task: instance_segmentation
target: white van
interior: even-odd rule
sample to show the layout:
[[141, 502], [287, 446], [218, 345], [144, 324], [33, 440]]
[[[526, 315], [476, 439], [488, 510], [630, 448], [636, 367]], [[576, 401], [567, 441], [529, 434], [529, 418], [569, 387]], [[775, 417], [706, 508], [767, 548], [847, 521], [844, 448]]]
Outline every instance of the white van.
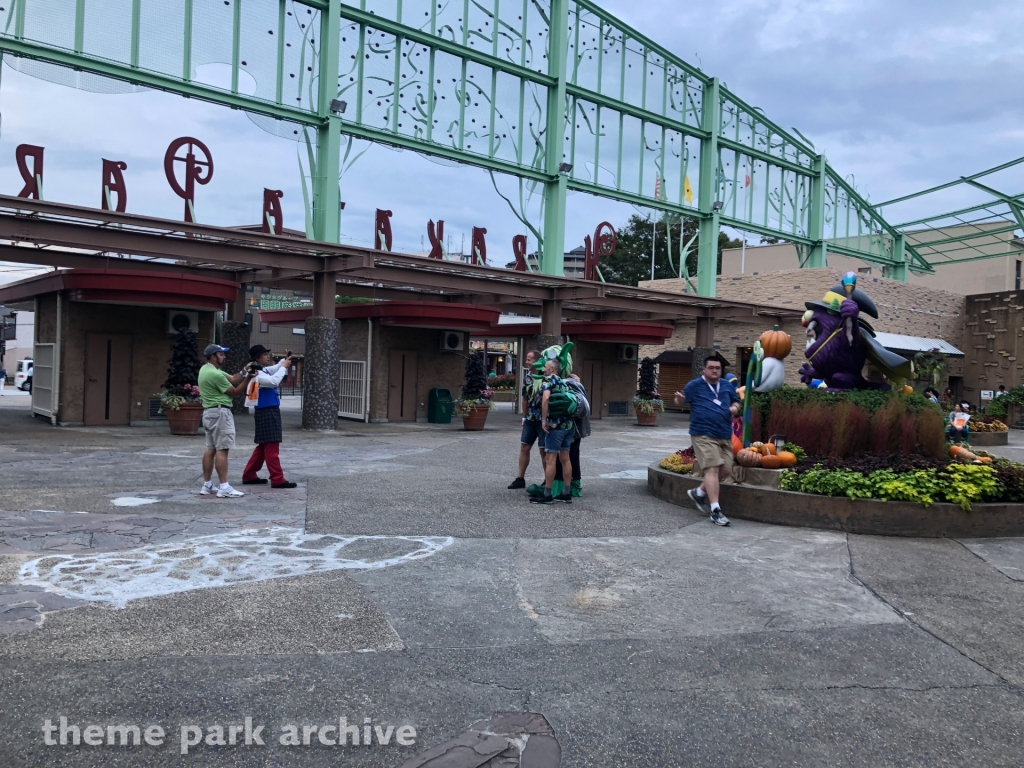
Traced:
[[17, 366], [14, 378], [14, 385], [17, 389], [30, 392], [32, 391], [33, 364], [33, 358], [27, 358], [17, 361]]

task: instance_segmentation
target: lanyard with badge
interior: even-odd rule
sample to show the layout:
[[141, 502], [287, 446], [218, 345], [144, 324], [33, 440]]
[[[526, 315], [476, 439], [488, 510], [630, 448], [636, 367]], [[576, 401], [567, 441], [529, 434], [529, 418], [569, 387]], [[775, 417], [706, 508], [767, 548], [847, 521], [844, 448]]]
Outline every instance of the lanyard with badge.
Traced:
[[721, 381], [719, 381], [717, 387], [712, 387], [708, 381], [704, 379], [707, 385], [711, 391], [713, 395], [713, 403], [717, 406], [721, 406], [722, 404], [719, 398], [719, 393], [720, 389]]

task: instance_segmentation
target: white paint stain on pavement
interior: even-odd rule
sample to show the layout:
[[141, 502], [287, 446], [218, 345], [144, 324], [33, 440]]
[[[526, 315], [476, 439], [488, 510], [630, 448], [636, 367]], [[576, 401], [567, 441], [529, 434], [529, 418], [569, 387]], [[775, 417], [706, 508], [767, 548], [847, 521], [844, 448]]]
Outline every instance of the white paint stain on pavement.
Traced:
[[112, 505], [119, 507], [135, 507], [158, 503], [161, 499], [141, 497], [120, 497], [112, 500]]
[[645, 467], [644, 469], [624, 470], [616, 472], [600, 474], [599, 478], [612, 479], [646, 480], [648, 477], [648, 472]]
[[23, 563], [19, 572], [19, 583], [40, 586], [67, 597], [107, 603], [122, 609], [131, 600], [193, 590], [345, 569], [363, 570], [384, 568], [429, 557], [453, 543], [452, 537], [406, 536], [346, 536], [305, 534], [289, 527], [255, 530], [243, 530], [116, 552], [75, 555], [49, 555]]

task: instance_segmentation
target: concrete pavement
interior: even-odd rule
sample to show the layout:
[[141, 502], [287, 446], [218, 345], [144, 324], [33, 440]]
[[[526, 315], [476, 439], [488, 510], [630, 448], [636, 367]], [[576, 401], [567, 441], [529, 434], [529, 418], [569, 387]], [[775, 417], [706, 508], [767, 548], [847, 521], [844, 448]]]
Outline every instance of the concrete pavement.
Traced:
[[[285, 410], [284, 468], [300, 487], [226, 500], [198, 496], [202, 437], [175, 438], [158, 428], [54, 430], [3, 402], [0, 422], [0, 765], [135, 766], [397, 766], [502, 712], [536, 712], [549, 722], [564, 766], [803, 765], [1019, 765], [1024, 713], [1022, 694], [1024, 540], [926, 541], [855, 536], [739, 522], [721, 530], [695, 511], [662, 503], [645, 493], [646, 464], [688, 444], [684, 418], [666, 413], [654, 430], [607, 419], [583, 445], [584, 497], [569, 505], [529, 506], [522, 491], [507, 491], [518, 449], [518, 419], [494, 413], [482, 434], [439, 425], [342, 425], [337, 434], [302, 434], [297, 412]], [[63, 716], [73, 725], [121, 725], [160, 725], [166, 734], [163, 746], [46, 745], [42, 725]], [[343, 716], [348, 724], [416, 728], [415, 743], [335, 746], [322, 744]], [[247, 716], [266, 744], [219, 744], [215, 726], [243, 725]], [[251, 422], [241, 419], [231, 479], [236, 483], [251, 441]], [[180, 752], [181, 726], [202, 727], [205, 741]], [[1007, 455], [1024, 457], [1024, 441], [1013, 432]], [[278, 741], [295, 724], [298, 746]]]

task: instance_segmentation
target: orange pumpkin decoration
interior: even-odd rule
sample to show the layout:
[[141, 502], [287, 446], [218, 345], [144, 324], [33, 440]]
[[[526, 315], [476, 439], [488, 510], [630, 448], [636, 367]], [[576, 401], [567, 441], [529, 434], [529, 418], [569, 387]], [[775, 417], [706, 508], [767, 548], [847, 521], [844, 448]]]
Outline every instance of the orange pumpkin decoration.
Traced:
[[772, 443], [765, 443], [762, 447], [761, 452], [763, 456], [776, 455], [777, 451], [776, 446]]
[[983, 464], [992, 464], [992, 458], [987, 456], [981, 456], [976, 460]]
[[764, 455], [761, 459], [761, 467], [767, 469], [779, 469], [781, 466], [781, 461], [777, 455]]
[[901, 394], [910, 395], [908, 394], [913, 394], [914, 390], [912, 386], [906, 385], [899, 390]]
[[739, 453], [739, 451], [743, 450], [743, 442], [739, 437], [734, 434], [732, 437], [732, 448], [734, 455]]
[[965, 450], [962, 446], [952, 445], [949, 450], [949, 457], [953, 459], [957, 457], [959, 453]]
[[781, 360], [788, 356], [792, 349], [792, 341], [790, 335], [780, 330], [778, 325], [775, 325], [773, 330], [762, 333], [759, 339], [762, 348], [766, 356]]
[[750, 444], [750, 449], [755, 451], [759, 453], [763, 453], [763, 449], [764, 443], [759, 441], [755, 441]]
[[782, 468], [791, 467], [797, 465], [797, 458], [794, 453], [787, 451], [779, 451], [776, 456], [779, 461]]
[[748, 467], [757, 467], [761, 465], [762, 458], [760, 454], [748, 448], [746, 448], [736, 453], [736, 460], [741, 466]]

